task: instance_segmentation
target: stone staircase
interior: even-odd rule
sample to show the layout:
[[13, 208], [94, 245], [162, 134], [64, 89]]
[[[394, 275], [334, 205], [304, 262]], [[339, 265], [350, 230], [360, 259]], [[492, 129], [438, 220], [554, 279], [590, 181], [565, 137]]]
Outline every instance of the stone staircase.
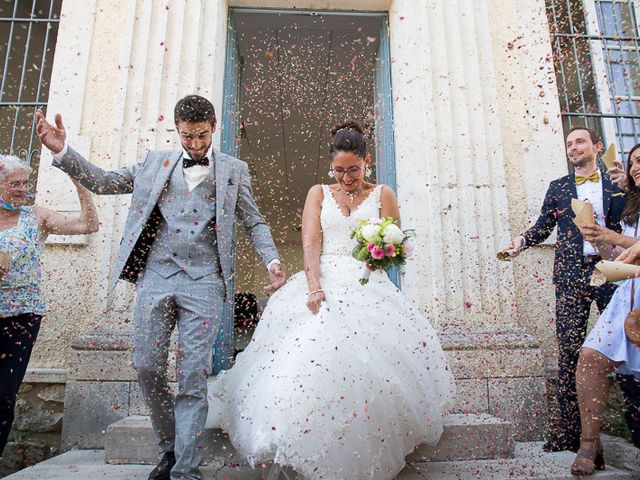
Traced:
[[[436, 447], [421, 447], [408, 458], [408, 465], [394, 480], [465, 480], [470, 479], [505, 480], [511, 479], [530, 480], [567, 480], [577, 478], [569, 475], [569, 467], [575, 455], [570, 452], [546, 453], [542, 452], [542, 442], [513, 442], [510, 423], [485, 414], [477, 415], [452, 415], [447, 420], [441, 442]], [[148, 417], [139, 416], [128, 418], [115, 423], [107, 431], [107, 446], [105, 450], [73, 450], [9, 476], [5, 480], [94, 480], [133, 480], [146, 479], [150, 470], [149, 463], [155, 463], [159, 457]], [[224, 434], [212, 430], [207, 432], [209, 441], [206, 453], [208, 461], [202, 470], [206, 480], [261, 480], [262, 472], [243, 465]], [[604, 436], [605, 451], [608, 461], [621, 468], [608, 465], [605, 471], [598, 472], [593, 476], [594, 480], [617, 480], [640, 479], [640, 451], [623, 440]]]
[[[421, 446], [407, 458], [408, 466], [396, 479], [401, 480], [435, 479], [442, 480], [465, 479], [572, 479], [568, 469], [575, 455], [570, 452], [549, 453], [542, 452], [542, 442], [515, 443], [513, 432], [513, 425], [509, 422], [487, 414], [454, 414], [446, 417], [443, 434], [437, 446]], [[109, 426], [107, 430], [104, 457], [106, 463], [114, 466], [128, 464], [155, 464], [159, 457], [155, 438], [148, 416], [131, 416]], [[217, 430], [207, 430], [204, 455], [206, 462], [218, 472], [210, 478], [249, 479], [258, 479], [261, 475], [242, 466], [242, 462], [224, 433]], [[611, 466], [596, 475], [595, 479], [623, 479], [640, 478], [640, 461], [635, 472], [628, 469], [618, 469]]]
[[[444, 340], [458, 387], [459, 399], [453, 414], [447, 416], [441, 441], [434, 447], [421, 446], [407, 458], [407, 466], [394, 480], [539, 479], [575, 479], [568, 473], [575, 454], [569, 452], [543, 453], [542, 442], [531, 441], [540, 438], [546, 411], [545, 382], [542, 353], [535, 342], [525, 336], [505, 333], [468, 339], [449, 336]], [[63, 426], [63, 449], [79, 448], [87, 450], [72, 450], [10, 476], [6, 480], [125, 480], [146, 479], [151, 467], [160, 457], [146, 408], [130, 364], [129, 343], [126, 336], [104, 336], [86, 338], [76, 346], [78, 358], [70, 374], [65, 401], [65, 422]], [[203, 471], [206, 480], [259, 480], [263, 475], [245, 464], [237, 454], [224, 432], [209, 429], [206, 433]], [[595, 475], [595, 479], [640, 479], [640, 451], [624, 441], [609, 440], [604, 443], [608, 469]]]
[[[409, 458], [409, 462], [475, 460], [484, 459], [513, 458], [515, 443], [512, 436], [512, 424], [487, 414], [456, 414], [446, 417], [443, 434], [439, 443], [434, 447], [420, 446]], [[158, 445], [148, 416], [130, 416], [109, 426], [106, 433], [105, 448], [105, 459], [108, 464], [127, 464], [131, 463], [154, 464], [158, 461]], [[204, 460], [208, 462], [224, 458], [225, 463], [240, 463], [239, 457], [226, 435], [221, 430], [206, 430], [204, 454]]]

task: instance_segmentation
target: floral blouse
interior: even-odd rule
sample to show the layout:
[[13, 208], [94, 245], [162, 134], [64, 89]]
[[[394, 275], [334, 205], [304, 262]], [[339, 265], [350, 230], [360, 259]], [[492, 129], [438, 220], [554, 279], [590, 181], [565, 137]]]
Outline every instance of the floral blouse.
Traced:
[[38, 231], [38, 222], [33, 207], [22, 207], [17, 224], [13, 227], [0, 231], [0, 252], [8, 253], [11, 258], [10, 270], [7, 275], [0, 283], [0, 318], [14, 316], [26, 313], [44, 315], [45, 307], [39, 288], [41, 277], [40, 257], [44, 246], [44, 241]]

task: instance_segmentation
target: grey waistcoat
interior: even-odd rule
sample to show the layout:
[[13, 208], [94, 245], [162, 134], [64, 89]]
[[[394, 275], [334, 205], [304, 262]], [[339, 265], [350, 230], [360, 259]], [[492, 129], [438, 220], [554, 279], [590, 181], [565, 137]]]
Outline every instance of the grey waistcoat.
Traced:
[[147, 259], [147, 267], [166, 278], [183, 269], [191, 278], [197, 279], [220, 271], [219, 258], [216, 237], [215, 173], [213, 167], [208, 175], [193, 191], [189, 192], [184, 176], [181, 161], [176, 166], [158, 201], [157, 206], [162, 218], [156, 237], [152, 244]]

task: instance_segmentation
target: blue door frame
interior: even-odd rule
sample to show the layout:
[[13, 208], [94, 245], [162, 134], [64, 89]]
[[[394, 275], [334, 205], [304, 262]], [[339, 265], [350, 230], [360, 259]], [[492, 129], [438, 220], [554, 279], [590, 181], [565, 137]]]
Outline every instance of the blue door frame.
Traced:
[[[240, 125], [240, 117], [239, 113], [241, 97], [242, 60], [239, 51], [234, 11], [230, 9], [228, 21], [227, 41], [221, 122], [221, 152], [237, 157], [239, 152], [238, 136]], [[214, 345], [212, 365], [214, 375], [223, 370], [229, 369], [233, 365], [234, 351], [234, 314], [233, 303], [226, 302], [222, 313], [221, 326]], [[230, 281], [230, 291], [235, 292], [235, 278]], [[237, 231], [232, 232], [232, 244], [237, 244], [236, 239]], [[236, 271], [235, 264], [232, 271]]]
[[[237, 40], [236, 12], [261, 13], [341, 15], [346, 16], [376, 16], [381, 18], [380, 42], [376, 60], [375, 101], [376, 135], [376, 162], [377, 182], [387, 184], [397, 191], [396, 178], [394, 131], [392, 97], [389, 27], [387, 13], [368, 12], [316, 11], [239, 8], [229, 8], [224, 83], [224, 95], [221, 116], [221, 152], [238, 157], [239, 149], [240, 117], [242, 63]], [[232, 308], [225, 307], [222, 320], [222, 325], [214, 348], [213, 365], [214, 374], [231, 367], [233, 360], [234, 347], [233, 336], [234, 321]], [[400, 288], [400, 278], [398, 270], [394, 268], [389, 271], [390, 279]]]

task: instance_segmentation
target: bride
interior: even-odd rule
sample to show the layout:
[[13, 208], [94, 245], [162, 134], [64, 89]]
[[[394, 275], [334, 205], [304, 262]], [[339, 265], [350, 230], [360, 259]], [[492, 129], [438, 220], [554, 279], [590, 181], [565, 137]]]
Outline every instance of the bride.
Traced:
[[304, 206], [302, 232], [305, 270], [293, 276], [288, 283], [271, 297], [247, 349], [237, 357], [234, 368], [219, 374], [209, 385], [209, 427], [218, 427], [228, 432], [232, 443], [252, 466], [272, 459], [276, 466], [289, 467], [306, 479], [391, 479], [404, 468], [406, 455], [419, 445], [437, 443], [442, 432], [442, 414], [452, 403], [455, 387], [436, 333], [430, 324], [390, 281], [384, 271], [373, 271], [365, 286], [359, 283], [365, 265], [350, 256], [354, 244], [349, 235], [361, 218], [399, 216], [397, 201], [390, 186], [370, 184], [365, 180], [371, 159], [360, 126], [352, 121], [334, 127], [330, 148], [332, 185], [316, 185], [310, 189]]

